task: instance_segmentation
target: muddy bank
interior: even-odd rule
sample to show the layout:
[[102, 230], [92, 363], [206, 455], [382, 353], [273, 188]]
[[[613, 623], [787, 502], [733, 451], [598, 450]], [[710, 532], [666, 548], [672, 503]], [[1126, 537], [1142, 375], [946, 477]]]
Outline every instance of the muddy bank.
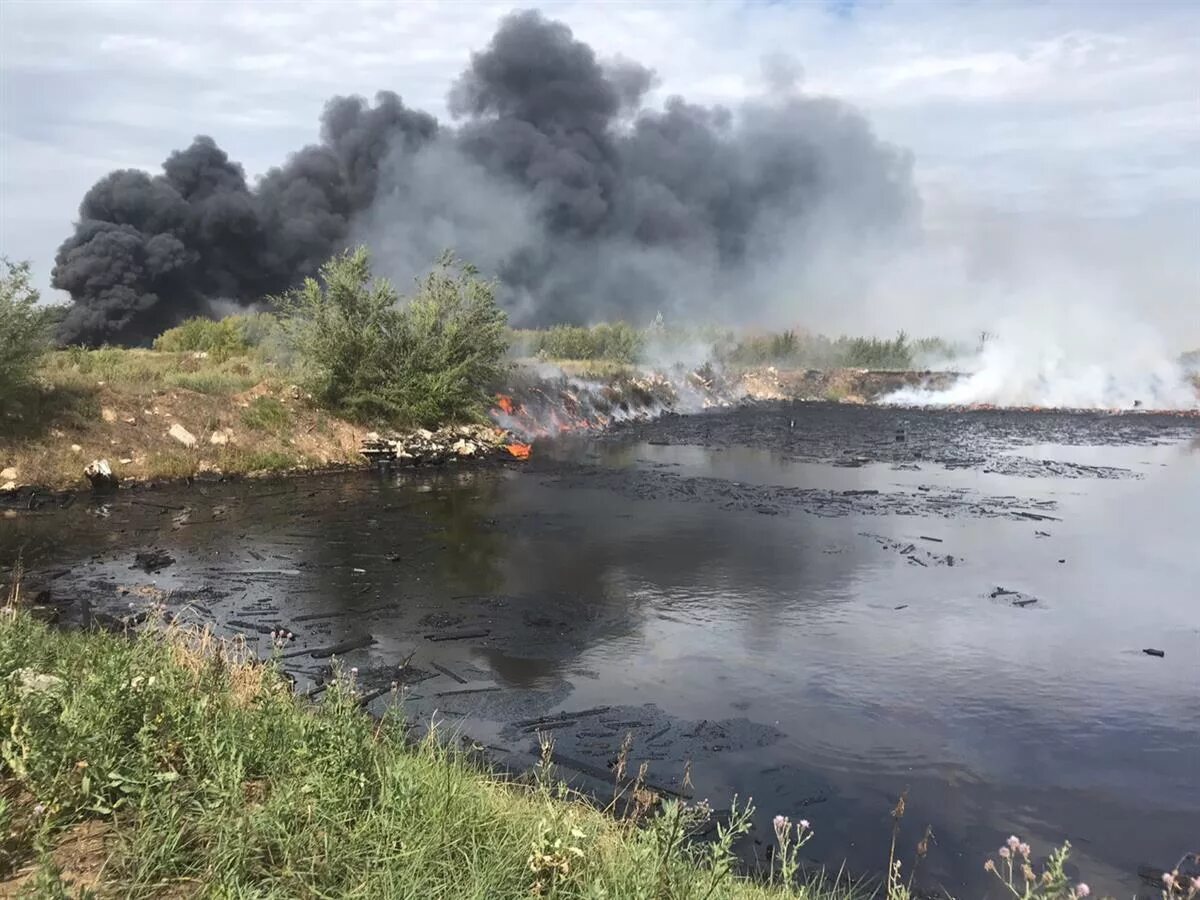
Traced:
[[264, 658], [276, 654], [301, 691], [318, 698], [336, 663], [355, 668], [367, 705], [378, 711], [397, 682], [413, 722], [444, 721], [514, 769], [531, 764], [539, 731], [554, 733], [560, 771], [580, 787], [603, 792], [628, 733], [630, 767], [649, 764], [649, 779], [665, 793], [686, 791], [722, 807], [735, 794], [759, 801], [759, 839], [775, 813], [802, 814], [819, 827], [813, 857], [874, 872], [886, 861], [888, 801], [908, 786], [913, 831], [930, 821], [940, 842], [925, 877], [958, 893], [979, 883], [982, 855], [1015, 830], [1043, 849], [1068, 837], [1094, 890], [1129, 895], [1139, 891], [1138, 866], [1172, 864], [1193, 832], [1196, 660], [1194, 535], [1200, 527], [1200, 435], [1192, 423], [1168, 417], [906, 411], [833, 404], [784, 403], [624, 425], [602, 436], [536, 443], [531, 461], [349, 474], [319, 479], [213, 484], [78, 499], [72, 507], [16, 511], [0, 523], [0, 562], [23, 554], [46, 617], [118, 629], [156, 609], [244, 640]]

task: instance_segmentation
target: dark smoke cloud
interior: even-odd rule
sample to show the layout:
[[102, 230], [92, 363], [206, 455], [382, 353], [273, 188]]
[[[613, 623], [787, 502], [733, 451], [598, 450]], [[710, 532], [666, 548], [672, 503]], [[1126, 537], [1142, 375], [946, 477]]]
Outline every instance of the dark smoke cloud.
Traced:
[[798, 93], [799, 67], [771, 62], [770, 95], [737, 109], [698, 106], [674, 96], [660, 109], [642, 109], [654, 72], [628, 60], [602, 61], [565, 26], [532, 11], [512, 14], [451, 87], [448, 104], [456, 126], [443, 128], [427, 113], [406, 108], [395, 93], [380, 92], [372, 106], [360, 98], [333, 98], [322, 115], [321, 143], [303, 148], [250, 188], [241, 169], [207, 136], [169, 157], [160, 176], [121, 170], [102, 179], [84, 198], [76, 231], [59, 250], [53, 281], [75, 300], [62, 337], [74, 342], [144, 342], [184, 317], [210, 312], [215, 300], [252, 304], [310, 274], [332, 253], [359, 239], [373, 245], [379, 269], [403, 281], [430, 265], [447, 244], [500, 278], [503, 299], [520, 325], [621, 317], [644, 321], [661, 309], [743, 318], [778, 300], [781, 282], [793, 283], [809, 249], [834, 230], [844, 240], [872, 240], [902, 232], [918, 207], [908, 155], [878, 141], [861, 115], [840, 102]]
[[380, 92], [373, 107], [361, 98], [333, 98], [322, 114], [322, 143], [299, 150], [281, 167], [268, 171], [254, 191], [248, 187], [244, 172], [210, 137], [201, 136], [166, 160], [160, 177], [133, 170], [112, 172], [93, 187], [80, 205], [80, 223], [58, 251], [52, 283], [70, 293], [74, 302], [59, 337], [67, 343], [146, 343], [163, 330], [190, 316], [209, 313], [213, 300], [253, 303], [311, 273], [346, 240], [352, 217], [368, 208], [376, 195], [381, 160], [396, 147], [413, 152], [437, 133], [437, 120], [425, 113], [407, 109], [393, 92]]

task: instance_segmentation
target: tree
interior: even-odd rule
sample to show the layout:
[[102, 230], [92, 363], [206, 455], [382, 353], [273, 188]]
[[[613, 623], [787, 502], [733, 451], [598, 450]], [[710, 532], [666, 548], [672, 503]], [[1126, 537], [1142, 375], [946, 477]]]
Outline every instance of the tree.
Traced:
[[50, 345], [50, 319], [46, 309], [38, 305], [39, 291], [31, 285], [30, 263], [26, 262], [15, 263], [1, 256], [0, 263], [4, 270], [0, 275], [0, 407], [7, 406], [20, 391], [32, 380], [39, 362]]
[[360, 247], [330, 259], [317, 276], [275, 300], [283, 326], [297, 352], [307, 388], [323, 405], [357, 420], [428, 425], [480, 415], [490, 389], [504, 371], [506, 316], [495, 301], [494, 284], [479, 279], [477, 271], [446, 254], [436, 269], [418, 284], [417, 294], [405, 306], [387, 279], [372, 279], [367, 249]]

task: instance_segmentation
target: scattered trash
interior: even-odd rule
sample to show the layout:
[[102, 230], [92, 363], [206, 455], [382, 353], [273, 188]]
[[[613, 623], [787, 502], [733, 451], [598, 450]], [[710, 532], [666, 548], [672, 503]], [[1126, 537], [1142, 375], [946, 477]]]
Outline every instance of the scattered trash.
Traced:
[[91, 483], [93, 490], [115, 489], [118, 485], [118, 479], [114, 474], [108, 459], [95, 459], [85, 467], [84, 473]]
[[503, 429], [482, 425], [443, 426], [435, 431], [420, 429], [384, 437], [374, 432], [368, 433], [361, 442], [360, 453], [369, 459], [380, 463], [406, 465], [437, 465], [456, 459], [471, 459], [483, 457], [498, 452], [510, 438]]
[[1142, 652], [1147, 655], [1161, 658], [1165, 657], [1165, 651], [1155, 648], [1144, 648]]

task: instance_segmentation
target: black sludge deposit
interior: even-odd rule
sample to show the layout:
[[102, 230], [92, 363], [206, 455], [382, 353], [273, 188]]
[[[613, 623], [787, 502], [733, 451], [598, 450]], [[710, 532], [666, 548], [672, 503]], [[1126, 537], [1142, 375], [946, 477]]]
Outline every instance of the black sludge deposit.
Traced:
[[814, 823], [813, 858], [857, 872], [879, 872], [888, 857], [888, 804], [906, 787], [913, 842], [929, 822], [939, 842], [922, 866], [921, 887], [960, 895], [982, 887], [984, 855], [1016, 832], [1043, 851], [1069, 837], [1078, 870], [1098, 894], [1129, 895], [1141, 889], [1137, 872], [1168, 869], [1194, 843], [1197, 652], [1195, 535], [1200, 532], [1200, 435], [1195, 420], [1174, 417], [932, 412], [785, 403], [656, 421], [569, 444], [536, 443], [531, 461], [235, 484], [205, 484], [76, 500], [24, 496], [0, 521], [0, 564], [26, 561], [28, 594], [46, 619], [123, 630], [164, 616], [242, 636], [263, 658], [274, 654], [302, 692], [318, 703], [334, 676], [351, 679], [369, 711], [400, 701], [416, 730], [436, 721], [495, 766], [528, 769], [551, 734], [558, 774], [604, 798], [646, 765], [647, 786], [660, 797], [685, 796], [727, 810], [733, 796], [757, 801], [757, 827], [742, 852], [761, 859], [775, 813]]

